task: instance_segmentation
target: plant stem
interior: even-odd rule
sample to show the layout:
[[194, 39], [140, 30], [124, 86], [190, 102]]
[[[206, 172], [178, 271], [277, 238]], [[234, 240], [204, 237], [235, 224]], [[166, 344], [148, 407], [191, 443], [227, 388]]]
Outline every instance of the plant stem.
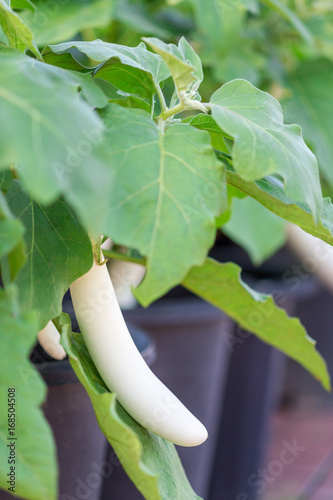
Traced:
[[19, 180], [19, 177], [16, 170], [14, 165], [10, 165], [10, 169], [13, 179], [18, 180]]
[[152, 121], [154, 117], [154, 112], [155, 102], [154, 95], [152, 95], [151, 100], [151, 117]]
[[232, 160], [232, 156], [228, 153], [222, 151], [216, 150], [217, 155], [222, 157], [228, 159]]
[[167, 109], [166, 102], [164, 96], [164, 95], [159, 84], [155, 84], [156, 93], [158, 97], [160, 104], [161, 110], [161, 114]]
[[103, 250], [103, 254], [105, 258], [112, 259], [121, 260], [138, 264], [145, 266], [146, 264], [146, 258], [144, 257], [136, 257], [128, 255], [112, 250]]
[[169, 109], [167, 108], [160, 114], [159, 118], [165, 121], [166, 120], [171, 117], [185, 110], [185, 105], [182, 103], [180, 103], [175, 106]]

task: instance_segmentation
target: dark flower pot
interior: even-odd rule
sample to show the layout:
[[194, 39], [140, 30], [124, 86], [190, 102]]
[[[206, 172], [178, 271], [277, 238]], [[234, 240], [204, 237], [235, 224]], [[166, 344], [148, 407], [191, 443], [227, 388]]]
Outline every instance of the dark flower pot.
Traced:
[[[332, 307], [333, 299], [332, 292], [324, 288], [325, 287], [318, 282], [318, 294], [314, 297], [310, 297], [297, 305], [296, 313], [306, 328], [310, 336], [317, 341], [316, 347], [326, 361], [328, 370], [333, 381], [333, 338], [331, 328], [333, 318]], [[294, 360], [288, 360], [287, 367], [287, 382], [284, 387], [283, 398], [283, 402], [286, 407], [295, 407], [313, 410], [331, 410], [333, 406], [333, 397], [332, 392], [327, 392], [308, 372], [304, 370]]]
[[60, 362], [49, 363], [49, 367], [41, 367], [40, 371], [48, 386], [47, 398], [43, 406], [45, 415], [53, 431], [56, 443], [59, 468], [59, 499], [64, 500], [72, 500], [72, 497], [93, 500], [99, 500], [102, 481], [100, 468], [104, 458], [106, 439], [99, 427], [89, 398], [84, 388], [79, 382], [70, 365], [68, 359]]
[[[269, 422], [280, 400], [285, 372], [286, 358], [281, 352], [261, 341], [253, 335], [243, 331], [235, 324], [230, 346], [232, 351], [220, 428], [210, 487], [209, 500], [231, 499], [236, 500], [257, 500], [258, 493], [255, 481], [259, 468], [262, 467], [269, 438]], [[315, 294], [317, 289], [311, 280], [300, 283], [297, 289], [293, 288], [292, 272], [295, 261], [291, 255], [284, 250], [255, 272], [248, 258], [244, 258], [243, 251], [235, 247], [232, 253], [238, 257], [238, 263], [246, 270], [242, 277], [251, 286], [261, 292], [272, 293], [278, 305], [286, 309], [289, 315], [295, 315], [296, 304]], [[220, 249], [217, 253], [219, 260], [225, 261], [229, 259], [229, 254]]]
[[[152, 368], [156, 374], [207, 427], [210, 437], [203, 445], [193, 448], [178, 447], [178, 451], [191, 485], [198, 495], [206, 497], [214, 455], [228, 363], [229, 353], [224, 334], [230, 329], [231, 321], [216, 308], [195, 297], [173, 296], [184, 295], [177, 290], [170, 296], [155, 303], [147, 309], [138, 308], [125, 314], [126, 319], [142, 328], [149, 333], [156, 343], [157, 359]], [[143, 498], [128, 479], [122, 469], [118, 466], [104, 483], [101, 500], [135, 500]]]

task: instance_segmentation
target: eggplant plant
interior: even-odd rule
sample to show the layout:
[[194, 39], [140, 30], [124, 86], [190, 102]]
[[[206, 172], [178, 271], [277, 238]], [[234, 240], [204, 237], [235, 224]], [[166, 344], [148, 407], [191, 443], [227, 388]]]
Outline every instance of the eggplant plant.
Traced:
[[[188, 482], [172, 442], [187, 446], [200, 444], [207, 436], [203, 425], [162, 385], [139, 358], [122, 317], [105, 264], [107, 258], [134, 262], [146, 266], [145, 277], [133, 293], [145, 308], [179, 283], [226, 313], [244, 328], [302, 364], [327, 390], [331, 386], [325, 363], [298, 319], [290, 317], [274, 303], [273, 297], [253, 290], [241, 280], [241, 268], [232, 262], [220, 263], [207, 257], [218, 229], [226, 223], [232, 209], [229, 199], [245, 196], [325, 242], [333, 244], [333, 207], [329, 198], [323, 200], [316, 158], [304, 142], [299, 125], [285, 125], [279, 102], [244, 79], [229, 80], [204, 101], [199, 94], [204, 75], [200, 58], [183, 36], [177, 44], [169, 44], [157, 38], [147, 37], [135, 47], [99, 40], [79, 40], [74, 33], [88, 28], [90, 23], [108, 23], [106, 2], [94, 1], [94, 18], [87, 3], [75, 17], [74, 27], [64, 23], [64, 41], [46, 44], [48, 19], [42, 24], [43, 2], [0, 0], [0, 187], [0, 236], [1, 279], [0, 302], [1, 412], [0, 487], [16, 496], [32, 500], [57, 499], [57, 466], [53, 436], [40, 408], [46, 393], [45, 385], [28, 358], [38, 338], [46, 347], [51, 337], [58, 350], [55, 357], [62, 358], [65, 350], [78, 377], [88, 393], [101, 428], [115, 450], [127, 473], [147, 500], [198, 499]], [[62, 299], [69, 287], [82, 334], [72, 332], [70, 318], [62, 312]], [[159, 399], [170, 398], [173, 410], [167, 419], [155, 417]], [[29, 20], [34, 12], [41, 28], [36, 42]], [[112, 250], [100, 250], [103, 238], [111, 238]], [[17, 454], [11, 457], [8, 445], [18, 439]]]

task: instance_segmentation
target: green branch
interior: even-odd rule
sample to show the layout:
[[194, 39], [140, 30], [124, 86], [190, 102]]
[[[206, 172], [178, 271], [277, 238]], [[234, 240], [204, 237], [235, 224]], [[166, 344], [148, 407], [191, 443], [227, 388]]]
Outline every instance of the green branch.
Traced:
[[144, 257], [139, 257], [141, 256], [134, 257], [134, 256], [122, 253], [112, 250], [103, 250], [103, 254], [105, 258], [111, 259], [120, 260], [127, 262], [130, 262], [138, 264], [145, 266], [147, 261], [148, 260]]

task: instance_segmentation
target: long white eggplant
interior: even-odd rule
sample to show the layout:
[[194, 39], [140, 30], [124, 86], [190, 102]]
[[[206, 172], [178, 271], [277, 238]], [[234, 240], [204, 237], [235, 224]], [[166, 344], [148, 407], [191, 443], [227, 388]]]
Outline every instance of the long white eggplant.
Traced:
[[195, 446], [204, 442], [208, 436], [206, 428], [153, 373], [143, 359], [136, 347], [129, 333], [119, 306], [106, 265], [94, 263], [90, 271], [75, 281], [70, 288], [74, 308], [81, 331], [90, 354], [101, 376], [109, 390], [115, 393], [120, 403], [133, 418], [142, 425], [156, 434], [176, 444], [183, 446]]
[[38, 340], [45, 352], [55, 359], [60, 360], [64, 359], [66, 357], [66, 353], [64, 349], [60, 343], [60, 335], [57, 329], [52, 321], [49, 321], [43, 329], [39, 331], [38, 336]]
[[315, 237], [304, 231], [296, 225], [290, 224], [287, 230], [288, 238], [288, 242], [292, 250], [300, 257], [303, 267], [307, 272], [314, 273], [323, 284], [328, 288], [333, 291], [333, 247], [320, 239]]

